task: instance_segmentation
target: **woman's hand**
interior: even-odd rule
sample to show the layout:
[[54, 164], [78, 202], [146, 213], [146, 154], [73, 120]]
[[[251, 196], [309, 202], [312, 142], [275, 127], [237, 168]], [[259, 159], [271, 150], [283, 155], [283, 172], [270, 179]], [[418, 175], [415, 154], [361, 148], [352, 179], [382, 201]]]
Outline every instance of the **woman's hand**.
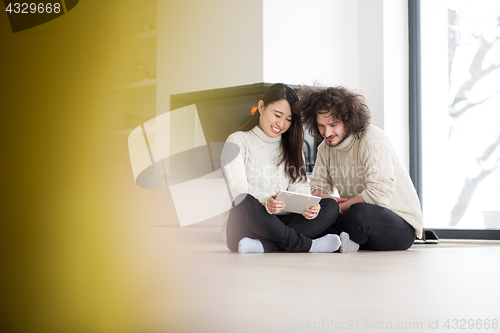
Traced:
[[307, 219], [311, 219], [315, 218], [318, 214], [321, 208], [321, 207], [319, 204], [311, 207], [305, 210], [307, 211], [303, 214], [302, 215]]
[[280, 201], [281, 200], [276, 200], [276, 197], [277, 193], [273, 196], [269, 197], [269, 198], [266, 203], [267, 208], [270, 213], [272, 214], [276, 214], [280, 212], [284, 209], [285, 205], [284, 202]]

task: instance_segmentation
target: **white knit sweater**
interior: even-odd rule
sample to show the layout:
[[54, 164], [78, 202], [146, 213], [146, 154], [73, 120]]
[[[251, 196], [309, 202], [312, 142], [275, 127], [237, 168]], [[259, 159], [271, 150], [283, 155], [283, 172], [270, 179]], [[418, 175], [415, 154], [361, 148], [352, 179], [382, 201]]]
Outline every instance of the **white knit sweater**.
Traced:
[[336, 147], [329, 147], [324, 141], [319, 145], [316, 163], [313, 173], [310, 179], [310, 185], [312, 190], [320, 189], [331, 194], [337, 189], [340, 197], [349, 199], [361, 193], [365, 202], [388, 208], [404, 219], [413, 227], [418, 238], [422, 237], [422, 215], [418, 197], [408, 173], [400, 161], [387, 135], [380, 128], [370, 124], [358, 140], [351, 135]]
[[[266, 205], [268, 198], [274, 195], [281, 190], [287, 190], [300, 193], [307, 194], [311, 193], [309, 182], [293, 182], [286, 172], [284, 162], [278, 165], [282, 155], [281, 135], [275, 138], [269, 137], [257, 126], [247, 132], [236, 132], [232, 134], [227, 138], [221, 158], [225, 178], [232, 196], [233, 200], [240, 194], [247, 193], [253, 196], [267, 209]], [[225, 228], [226, 224], [225, 222], [222, 232], [225, 241]], [[286, 210], [278, 214], [288, 214]]]

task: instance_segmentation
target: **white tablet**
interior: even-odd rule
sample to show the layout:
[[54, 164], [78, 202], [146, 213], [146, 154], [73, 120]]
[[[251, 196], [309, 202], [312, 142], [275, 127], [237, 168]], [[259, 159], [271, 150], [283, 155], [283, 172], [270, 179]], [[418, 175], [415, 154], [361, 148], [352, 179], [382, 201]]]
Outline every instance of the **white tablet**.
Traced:
[[276, 199], [284, 202], [285, 206], [284, 210], [290, 212], [301, 214], [305, 213], [307, 208], [317, 205], [322, 198], [318, 196], [309, 195], [282, 190], [277, 194]]

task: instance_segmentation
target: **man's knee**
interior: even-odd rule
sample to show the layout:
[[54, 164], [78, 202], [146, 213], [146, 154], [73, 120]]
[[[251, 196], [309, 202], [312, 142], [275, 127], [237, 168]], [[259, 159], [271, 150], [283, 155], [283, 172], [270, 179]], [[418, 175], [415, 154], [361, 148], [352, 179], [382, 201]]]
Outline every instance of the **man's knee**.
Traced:
[[393, 235], [393, 237], [389, 237], [371, 240], [367, 244], [370, 249], [378, 251], [389, 251], [406, 250], [410, 248], [413, 244], [415, 240], [415, 236], [414, 235], [402, 240], [400, 235]]
[[371, 212], [371, 208], [372, 208], [370, 204], [362, 203], [356, 203], [351, 206], [344, 214], [345, 219], [349, 220], [349, 223], [359, 225], [364, 225], [369, 224], [370, 220], [370, 216], [375, 212]]

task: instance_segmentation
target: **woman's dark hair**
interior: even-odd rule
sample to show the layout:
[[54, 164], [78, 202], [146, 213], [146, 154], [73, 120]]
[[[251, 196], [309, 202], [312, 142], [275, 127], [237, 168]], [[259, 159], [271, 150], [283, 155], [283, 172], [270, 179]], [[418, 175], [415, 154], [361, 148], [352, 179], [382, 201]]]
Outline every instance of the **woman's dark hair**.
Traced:
[[296, 112], [300, 113], [305, 126], [308, 129], [309, 133], [319, 139], [323, 138], [319, 131], [316, 118], [318, 114], [328, 114], [331, 112], [335, 118], [339, 119], [343, 122], [345, 130], [345, 138], [352, 134], [358, 139], [361, 134], [368, 126], [370, 122], [370, 112], [363, 96], [353, 92], [343, 87], [332, 87], [324, 88], [318, 87], [300, 86], [299, 90], [300, 100], [295, 106]]
[[[294, 105], [299, 99], [297, 94], [292, 88], [285, 84], [281, 83], [276, 83], [267, 89], [261, 99], [264, 103], [265, 108], [271, 103], [284, 99], [288, 101], [292, 114], [291, 126], [286, 132], [281, 135], [281, 142], [283, 150], [282, 158], [278, 164], [285, 163], [285, 170], [294, 182], [299, 181], [306, 181], [306, 169], [302, 151], [304, 139], [304, 132], [300, 114], [295, 111]], [[259, 124], [260, 114], [258, 109], [251, 118], [238, 130], [243, 131], [249, 131]]]

